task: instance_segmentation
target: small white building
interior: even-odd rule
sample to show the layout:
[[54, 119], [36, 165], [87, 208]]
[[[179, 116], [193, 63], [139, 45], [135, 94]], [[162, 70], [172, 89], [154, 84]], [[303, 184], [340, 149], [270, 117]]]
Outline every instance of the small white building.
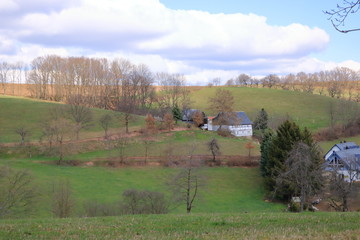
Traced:
[[[207, 130], [212, 131], [216, 131], [220, 129], [225, 129], [230, 131], [232, 135], [239, 137], [243, 137], [252, 136], [253, 134], [252, 126], [252, 122], [245, 113], [246, 112], [241, 112], [225, 113], [221, 112], [214, 117], [208, 117]], [[223, 120], [224, 118], [228, 119], [224, 122]]]

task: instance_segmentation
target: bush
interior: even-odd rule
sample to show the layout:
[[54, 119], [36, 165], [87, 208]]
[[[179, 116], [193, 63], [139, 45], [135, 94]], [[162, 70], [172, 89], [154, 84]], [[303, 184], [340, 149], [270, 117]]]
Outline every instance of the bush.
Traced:
[[226, 137], [235, 137], [230, 133], [232, 132], [226, 129], [219, 129], [217, 132], [219, 136]]
[[125, 214], [163, 214], [168, 212], [168, 206], [167, 202], [163, 193], [158, 192], [154, 192], [145, 190], [146, 191], [141, 191], [133, 189], [130, 189], [123, 192], [123, 206], [122, 208]]

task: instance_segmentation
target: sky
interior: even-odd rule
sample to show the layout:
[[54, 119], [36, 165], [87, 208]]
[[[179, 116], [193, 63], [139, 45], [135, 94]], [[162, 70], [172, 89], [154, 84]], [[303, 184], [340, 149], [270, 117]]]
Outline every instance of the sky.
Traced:
[[[47, 55], [100, 57], [109, 59], [124, 58], [136, 64], [147, 64], [153, 72], [181, 73], [185, 75], [189, 85], [203, 85], [214, 78], [221, 77], [222, 83], [243, 73], [253, 76], [265, 76], [269, 74], [281, 75], [303, 71], [308, 73], [332, 69], [336, 67], [347, 67], [360, 71], [360, 57], [356, 47], [360, 39], [360, 31], [344, 34], [335, 30], [323, 11], [335, 8], [343, 0], [300, 0], [296, 1], [282, 0], [255, 0], [251, 1], [239, 0], [74, 0], [0, 0], [0, 61], [12, 62], [21, 61], [29, 64], [35, 57]], [[360, 27], [360, 13], [349, 17], [344, 27]]]

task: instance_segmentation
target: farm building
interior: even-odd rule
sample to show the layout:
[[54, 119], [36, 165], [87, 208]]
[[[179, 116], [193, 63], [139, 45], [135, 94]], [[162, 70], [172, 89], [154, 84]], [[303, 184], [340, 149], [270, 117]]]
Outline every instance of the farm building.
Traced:
[[246, 112], [239, 112], [225, 113], [221, 112], [214, 117], [208, 117], [207, 130], [212, 131], [216, 131], [220, 129], [226, 130], [230, 131], [232, 135], [239, 137], [250, 136], [252, 136], [253, 132], [252, 127], [252, 122], [245, 113]]
[[345, 143], [335, 144], [325, 156], [326, 171], [330, 171], [335, 169], [339, 175], [343, 176], [346, 181], [360, 181], [360, 146], [352, 142], [343, 142]]

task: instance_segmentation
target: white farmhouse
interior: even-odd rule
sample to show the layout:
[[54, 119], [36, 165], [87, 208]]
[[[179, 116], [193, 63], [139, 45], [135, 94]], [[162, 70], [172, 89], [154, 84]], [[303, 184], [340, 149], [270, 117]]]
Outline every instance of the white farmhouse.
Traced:
[[[253, 132], [252, 127], [252, 122], [245, 113], [246, 112], [241, 112], [225, 113], [221, 112], [214, 117], [208, 117], [207, 129], [210, 131], [216, 131], [220, 129], [225, 129], [230, 131], [232, 135], [239, 137], [241, 137], [252, 136]], [[225, 124], [223, 121], [219, 120], [224, 118], [225, 115], [228, 118]]]

